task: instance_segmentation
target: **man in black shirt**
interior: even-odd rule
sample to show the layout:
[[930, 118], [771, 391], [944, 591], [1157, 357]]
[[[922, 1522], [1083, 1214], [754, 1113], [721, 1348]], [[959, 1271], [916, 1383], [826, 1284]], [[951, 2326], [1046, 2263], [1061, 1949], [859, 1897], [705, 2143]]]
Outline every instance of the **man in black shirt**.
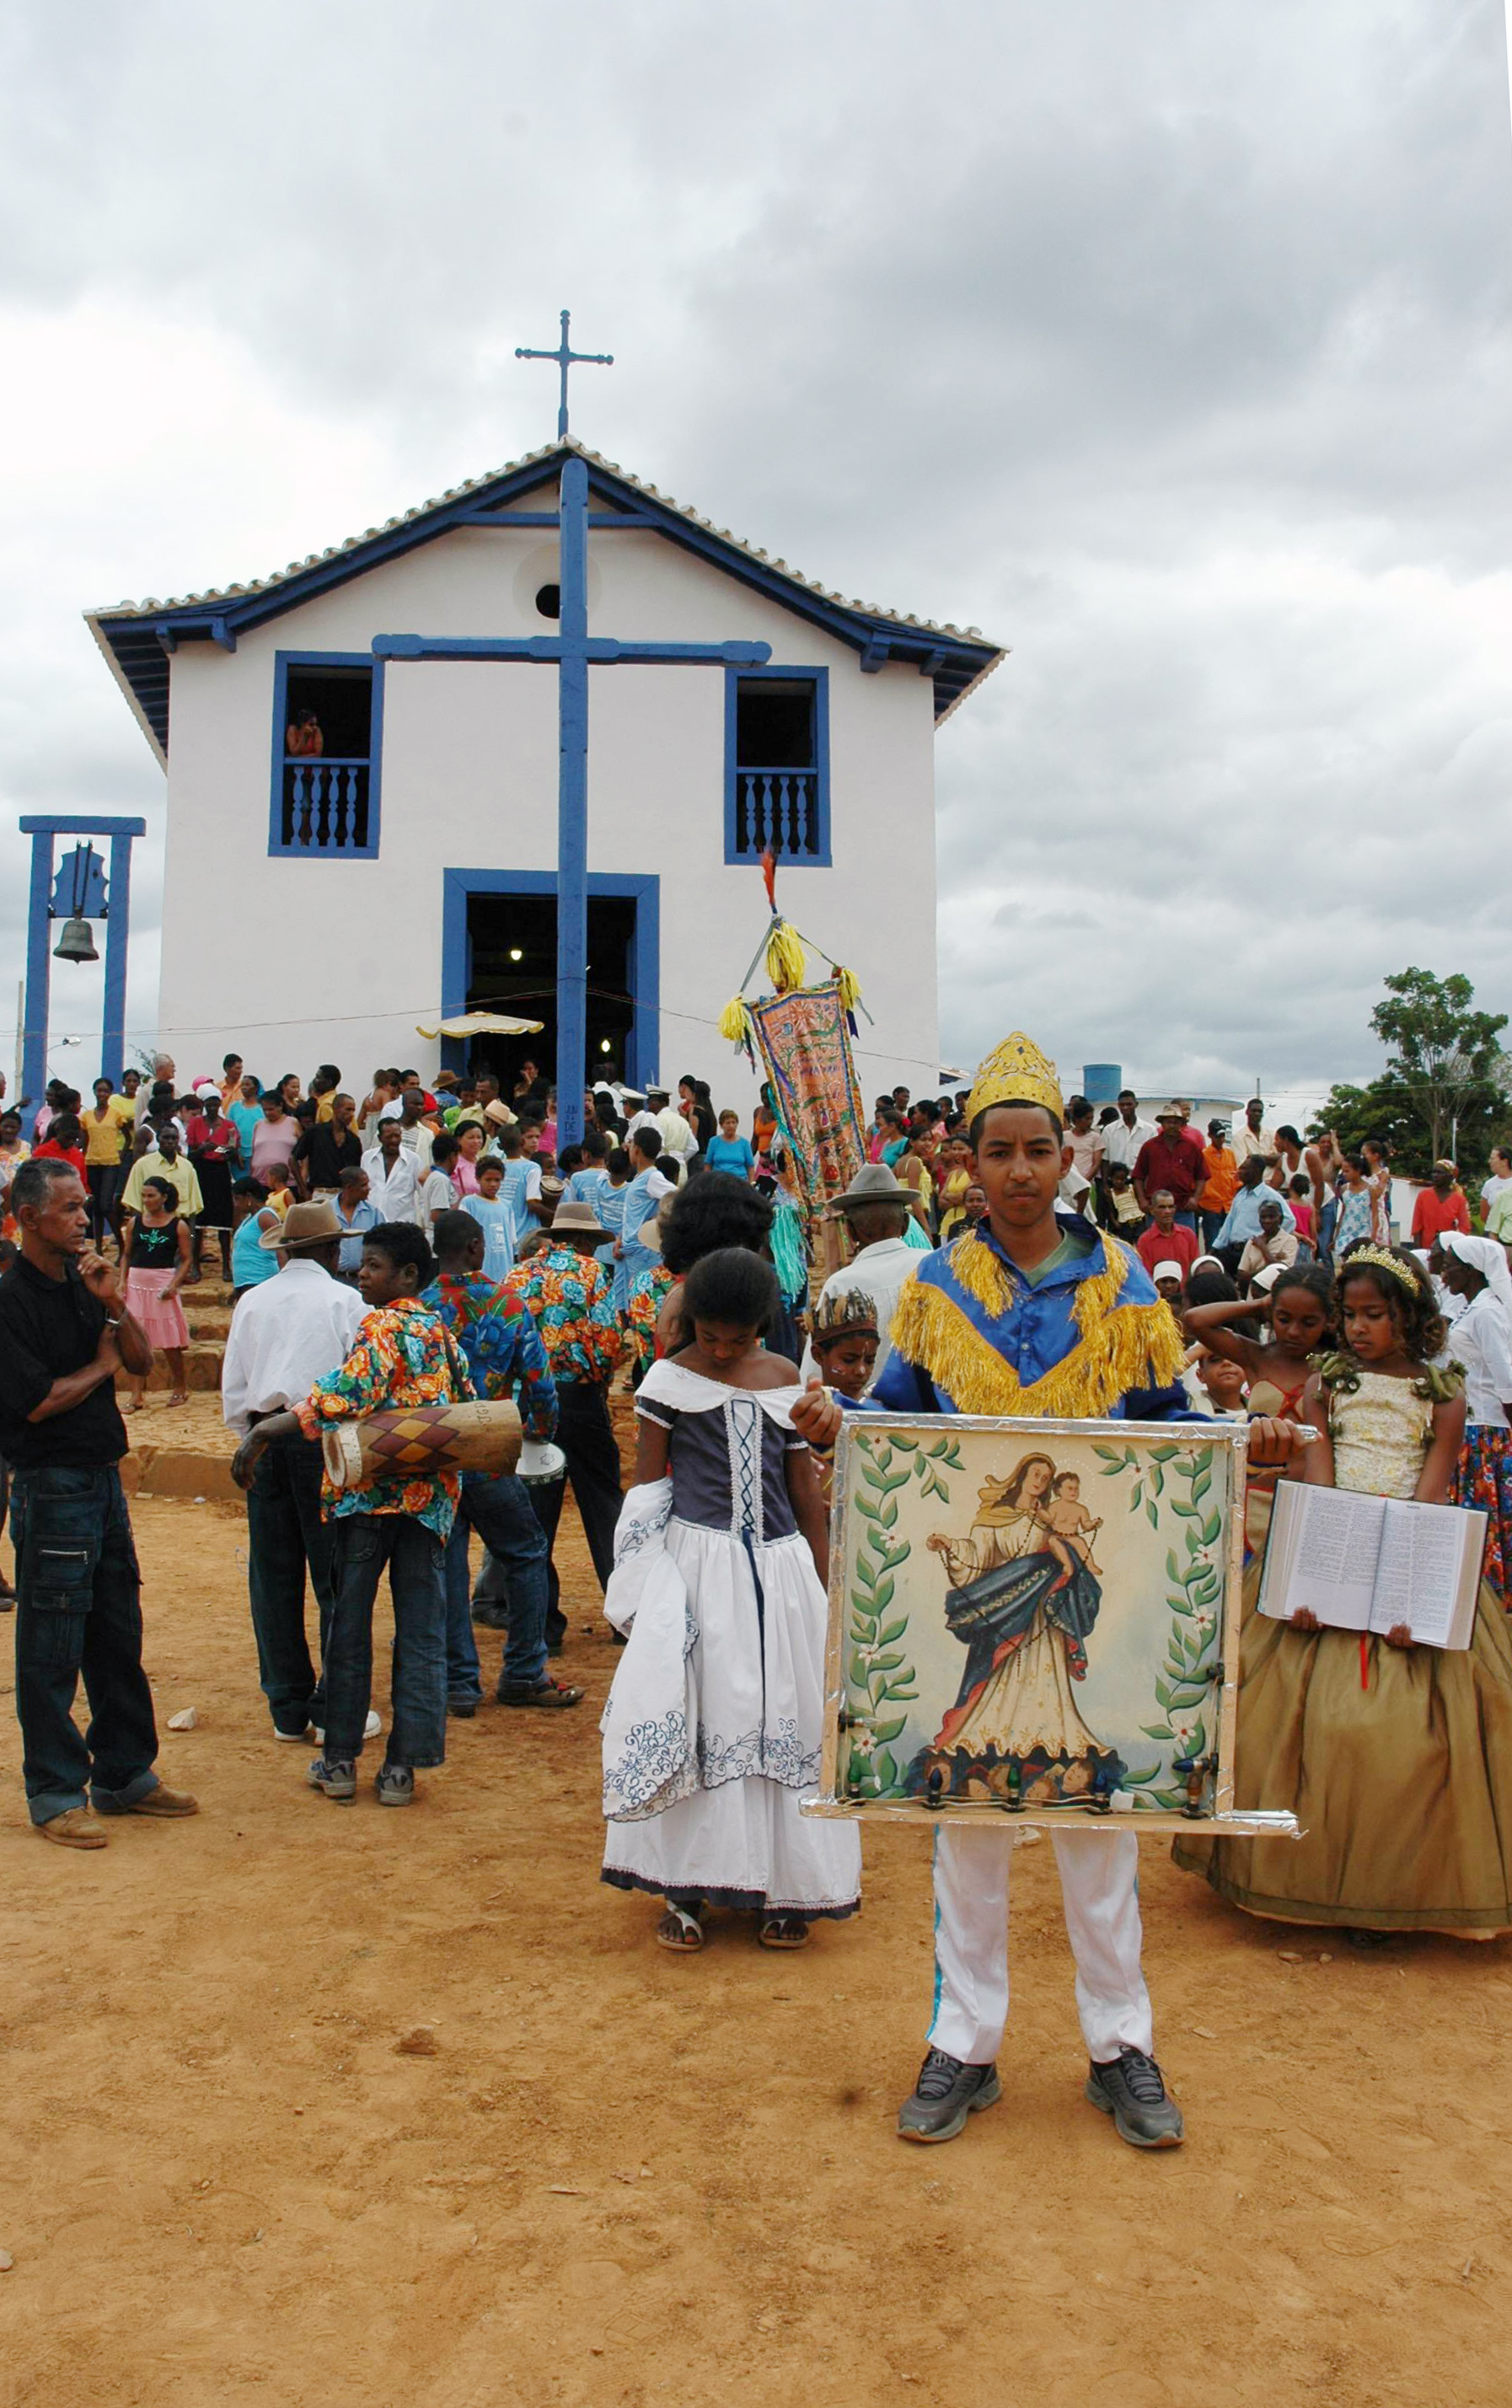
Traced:
[[[124, 1309], [114, 1268], [89, 1245], [89, 1194], [71, 1166], [56, 1157], [26, 1161], [16, 1173], [10, 1205], [20, 1229], [21, 1256], [0, 1283], [0, 1453], [12, 1467], [11, 1526], [17, 1561], [17, 1709], [23, 1740], [23, 1774], [32, 1821], [50, 1841], [84, 1849], [107, 1844], [87, 1800], [102, 1813], [179, 1818], [198, 1812], [195, 1799], [164, 1787], [153, 1770], [158, 1744], [150, 1689], [141, 1661], [140, 1576], [119, 1470], [128, 1442], [112, 1385], [117, 1369], [140, 1375], [151, 1367], [152, 1347]], [[87, 1737], [79, 1733], [71, 1714], [80, 1671], [92, 1711]]]
[[340, 1187], [343, 1169], [361, 1165], [363, 1146], [352, 1126], [355, 1111], [354, 1097], [341, 1093], [334, 1097], [332, 1120], [307, 1126], [294, 1148], [292, 1161], [302, 1198], [335, 1202]]

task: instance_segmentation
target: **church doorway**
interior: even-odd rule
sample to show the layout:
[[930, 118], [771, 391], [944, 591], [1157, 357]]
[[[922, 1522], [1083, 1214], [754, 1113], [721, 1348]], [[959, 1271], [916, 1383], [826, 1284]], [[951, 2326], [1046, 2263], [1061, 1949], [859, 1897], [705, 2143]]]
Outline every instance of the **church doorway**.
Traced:
[[[478, 1010], [537, 1020], [544, 1024], [539, 1036], [506, 1037], [484, 1035], [445, 1049], [448, 1068], [493, 1070], [506, 1097], [527, 1058], [554, 1079], [557, 1032], [556, 959], [557, 905], [555, 874], [448, 870], [445, 874], [443, 993], [446, 1016]], [[587, 1079], [620, 1079], [641, 1087], [658, 1073], [659, 881], [654, 877], [591, 876], [588, 882]]]

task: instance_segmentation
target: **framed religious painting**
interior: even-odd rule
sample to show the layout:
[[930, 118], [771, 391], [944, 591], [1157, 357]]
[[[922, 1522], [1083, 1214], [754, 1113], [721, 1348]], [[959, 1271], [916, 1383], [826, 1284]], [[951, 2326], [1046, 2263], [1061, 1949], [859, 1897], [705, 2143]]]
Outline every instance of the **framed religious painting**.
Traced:
[[835, 1452], [822, 1789], [806, 1812], [920, 1820], [1006, 1815], [1042, 1825], [1126, 1820], [1154, 1831], [1191, 1826], [1277, 1834], [1295, 1829], [1292, 1815], [1233, 1808], [1246, 1424], [928, 1417], [870, 1412], [847, 1415]]

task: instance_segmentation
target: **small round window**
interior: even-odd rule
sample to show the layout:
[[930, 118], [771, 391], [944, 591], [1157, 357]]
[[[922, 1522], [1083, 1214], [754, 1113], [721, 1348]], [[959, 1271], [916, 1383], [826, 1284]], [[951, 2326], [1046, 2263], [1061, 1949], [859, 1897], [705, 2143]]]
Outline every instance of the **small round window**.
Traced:
[[542, 585], [537, 591], [535, 597], [536, 610], [542, 617], [550, 620], [559, 620], [561, 612], [561, 599], [560, 585], [554, 581]]

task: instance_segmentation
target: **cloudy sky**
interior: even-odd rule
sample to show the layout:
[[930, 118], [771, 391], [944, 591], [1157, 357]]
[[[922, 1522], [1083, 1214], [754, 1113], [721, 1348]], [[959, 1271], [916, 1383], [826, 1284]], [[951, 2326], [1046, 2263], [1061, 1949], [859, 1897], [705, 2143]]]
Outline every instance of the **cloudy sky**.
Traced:
[[[958, 1063], [1024, 1022], [1069, 1066], [1109, 1058], [1148, 1087], [1304, 1095], [1379, 1067], [1366, 1020], [1383, 975], [1410, 962], [1470, 974], [1485, 1005], [1512, 1009], [1505, 886], [1512, 760], [1512, 518], [1508, 439], [1512, 151], [1503, 0], [770, 0], [759, 12], [696, 0], [519, 7], [511, 0], [261, 0], [254, 10], [13, 0], [0, 24], [0, 1049], [22, 964], [25, 811], [140, 810], [149, 818], [129, 1020], [151, 1037], [163, 780], [78, 617], [83, 607], [263, 574], [534, 447], [553, 430], [551, 372], [515, 364], [516, 342], [549, 343], [564, 302], [578, 340], [619, 364], [578, 373], [574, 429], [611, 457], [843, 592], [982, 628], [1013, 655], [938, 742], [942, 1042]], [[56, 967], [54, 1027], [95, 1038], [98, 973]]]

